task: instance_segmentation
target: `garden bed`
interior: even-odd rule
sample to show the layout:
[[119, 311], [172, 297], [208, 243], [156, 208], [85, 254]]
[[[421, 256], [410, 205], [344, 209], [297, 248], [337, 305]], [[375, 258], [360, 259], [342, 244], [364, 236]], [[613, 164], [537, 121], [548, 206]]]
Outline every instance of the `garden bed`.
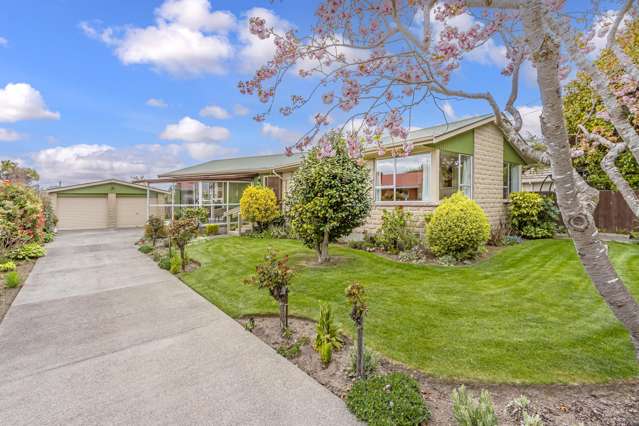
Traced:
[[4, 283], [6, 273], [0, 273], [0, 322], [1, 322], [9, 309], [13, 301], [26, 281], [35, 264], [37, 259], [32, 259], [19, 262], [16, 262], [16, 270], [21, 278], [21, 282], [19, 286], [15, 288], [7, 288]]
[[[451, 397], [452, 390], [463, 384], [477, 396], [482, 388], [490, 392], [500, 424], [519, 425], [506, 411], [507, 403], [524, 394], [531, 402], [529, 413], [539, 414], [546, 424], [570, 424], [629, 425], [639, 422], [639, 382], [635, 381], [604, 385], [524, 385], [482, 384], [434, 379], [420, 372], [384, 358], [380, 356], [379, 374], [394, 372], [403, 372], [415, 378], [420, 384], [422, 395], [432, 413], [430, 424], [453, 424]], [[289, 346], [303, 338], [308, 339], [308, 343], [301, 346], [299, 355], [288, 359], [340, 398], [344, 398], [355, 379], [348, 373], [352, 343], [349, 338], [344, 339], [344, 347], [338, 352], [334, 352], [332, 360], [327, 368], [323, 367], [318, 355], [312, 348], [311, 343], [315, 337], [315, 322], [301, 318], [289, 317], [289, 326], [292, 333], [287, 339], [280, 335], [279, 318], [267, 316], [251, 317], [255, 325], [252, 331], [256, 336], [276, 350], [284, 346]], [[238, 321], [245, 326], [249, 320], [247, 316]]]

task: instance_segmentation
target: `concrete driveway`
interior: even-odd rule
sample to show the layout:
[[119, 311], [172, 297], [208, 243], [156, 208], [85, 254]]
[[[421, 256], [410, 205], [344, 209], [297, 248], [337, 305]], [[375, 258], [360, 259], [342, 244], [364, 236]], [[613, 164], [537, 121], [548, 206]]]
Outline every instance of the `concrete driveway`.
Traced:
[[133, 244], [140, 230], [62, 233], [48, 248], [48, 255], [38, 261], [32, 273], [0, 326], [0, 425], [87, 424], [345, 425], [356, 424], [343, 402], [170, 274], [160, 269], [147, 257], [137, 252]]

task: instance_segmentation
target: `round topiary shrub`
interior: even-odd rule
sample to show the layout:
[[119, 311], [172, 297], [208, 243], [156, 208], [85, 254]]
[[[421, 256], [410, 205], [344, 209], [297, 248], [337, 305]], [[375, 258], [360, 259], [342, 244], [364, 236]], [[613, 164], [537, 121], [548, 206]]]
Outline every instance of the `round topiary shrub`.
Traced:
[[387, 375], [357, 381], [347, 395], [346, 402], [349, 409], [359, 420], [366, 421], [370, 426], [381, 425], [413, 426], [421, 424], [430, 418], [430, 413], [421, 395], [418, 383], [410, 377], [402, 373], [392, 373]]
[[438, 257], [451, 256], [458, 260], [472, 259], [483, 249], [490, 235], [490, 226], [484, 212], [478, 204], [467, 197], [462, 192], [458, 192], [444, 200], [434, 211], [426, 228], [426, 234], [429, 246], [434, 255]]
[[264, 229], [275, 219], [280, 216], [280, 211], [274, 191], [268, 187], [251, 185], [244, 189], [240, 202], [240, 213], [242, 217], [252, 223], [256, 224], [260, 231]]

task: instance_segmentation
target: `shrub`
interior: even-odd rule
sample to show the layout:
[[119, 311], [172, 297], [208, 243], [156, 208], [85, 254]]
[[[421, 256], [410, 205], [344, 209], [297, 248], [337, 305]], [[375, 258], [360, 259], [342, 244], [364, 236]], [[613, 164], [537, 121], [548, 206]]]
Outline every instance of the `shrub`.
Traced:
[[44, 232], [45, 217], [43, 209], [42, 201], [36, 192], [31, 188], [18, 184], [8, 184], [0, 182], [0, 257], [4, 257], [18, 246], [25, 243], [36, 242], [42, 242], [44, 237]]
[[164, 220], [161, 218], [153, 215], [149, 217], [149, 218], [145, 226], [145, 237], [150, 238], [152, 242], [152, 246], [155, 247], [157, 239], [166, 236], [166, 230], [164, 224]]
[[186, 269], [187, 260], [186, 257], [186, 246], [190, 240], [194, 238], [197, 234], [198, 228], [198, 223], [196, 219], [192, 218], [184, 218], [178, 219], [172, 221], [168, 228], [167, 233], [169, 237], [178, 248], [179, 249], [182, 271]]
[[375, 237], [376, 243], [390, 253], [396, 254], [402, 251], [409, 250], [418, 243], [419, 239], [409, 228], [410, 223], [412, 219], [412, 214], [403, 210], [399, 207], [392, 210], [383, 210], [382, 224]]
[[348, 242], [348, 246], [353, 249], [360, 250], [368, 251], [373, 249], [375, 248], [375, 244], [371, 242], [364, 240], [360, 241], [354, 240]]
[[171, 269], [171, 258], [168, 256], [164, 256], [160, 258], [158, 262], [158, 266], [162, 269], [169, 270]]
[[169, 271], [173, 274], [178, 274], [182, 269], [183, 271], [181, 258], [176, 255], [172, 255], [170, 259], [169, 266]]
[[546, 197], [534, 192], [515, 192], [510, 194], [509, 214], [510, 226], [515, 232], [525, 238], [531, 239], [546, 238], [552, 238], [555, 234], [559, 217], [559, 212], [554, 202], [550, 197]]
[[31, 243], [25, 244], [18, 248], [14, 250], [10, 253], [10, 258], [16, 260], [20, 260], [33, 259], [45, 256], [47, 251], [39, 243]]
[[219, 225], [217, 224], [207, 224], [205, 227], [205, 233], [207, 236], [216, 235], [219, 233]]
[[14, 271], [16, 268], [16, 264], [12, 261], [7, 261], [3, 263], [0, 263], [0, 272], [5, 272]]
[[[365, 347], [363, 359], [364, 371], [364, 377], [369, 377], [375, 374], [379, 368], [379, 364], [380, 360], [378, 355], [374, 352]], [[349, 374], [353, 375], [357, 375], [357, 353], [356, 349], [352, 349], [350, 353], [350, 364], [348, 370]]]
[[8, 272], [5, 276], [5, 284], [7, 288], [15, 288], [20, 284], [21, 278], [18, 273], [17, 271], [10, 271], [12, 272]]
[[290, 193], [286, 200], [287, 204], [287, 213], [293, 233], [309, 248], [316, 250], [319, 264], [329, 261], [328, 245], [343, 236], [349, 235], [353, 229], [363, 224], [368, 216], [372, 205], [370, 190], [371, 185], [369, 171], [366, 167], [350, 157], [347, 151], [346, 143], [336, 134], [327, 135], [335, 155], [320, 158], [317, 148], [305, 156], [302, 164], [295, 173], [292, 180]]
[[343, 345], [343, 341], [340, 336], [340, 333], [337, 327], [334, 323], [330, 306], [326, 304], [322, 304], [320, 308], [320, 315], [319, 320], [316, 326], [316, 337], [312, 348], [319, 353], [322, 363], [326, 366], [330, 363], [333, 350], [339, 351]]
[[145, 254], [151, 253], [153, 251], [153, 247], [146, 244], [144, 244], [138, 248], [138, 251]]
[[356, 382], [346, 397], [346, 402], [349, 409], [358, 419], [364, 421], [373, 426], [377, 425], [412, 426], [421, 424], [430, 418], [430, 413], [424, 402], [417, 382], [405, 374], [399, 373], [392, 373], [387, 375], [374, 377]]
[[53, 241], [55, 236], [56, 235], [52, 232], [46, 232], [44, 235], [44, 243], [49, 243]]
[[264, 261], [256, 266], [256, 274], [253, 276], [244, 280], [246, 284], [268, 289], [270, 294], [279, 304], [280, 326], [283, 335], [288, 328], [288, 287], [294, 272], [288, 266], [288, 256], [284, 256], [282, 259], [278, 259], [277, 252], [270, 247], [269, 250], [265, 256]]
[[185, 208], [182, 213], [181, 219], [196, 219], [198, 223], [207, 223], [209, 218], [209, 213], [207, 209], [203, 207], [193, 207], [191, 208]]
[[453, 411], [453, 415], [458, 425], [463, 426], [496, 426], [498, 422], [489, 394], [486, 390], [482, 390], [480, 394], [479, 400], [475, 400], [466, 389], [464, 385], [454, 390], [452, 394]]
[[490, 227], [486, 215], [476, 202], [468, 198], [461, 192], [457, 192], [443, 201], [435, 210], [429, 223], [426, 228], [426, 233], [429, 246], [434, 255], [438, 257], [450, 255], [459, 260], [472, 259], [483, 249], [489, 237]]
[[257, 225], [258, 230], [263, 230], [274, 220], [280, 216], [280, 211], [275, 193], [270, 187], [251, 185], [244, 189], [240, 202], [240, 213], [241, 217], [252, 223]]
[[[53, 233], [58, 222], [58, 219], [54, 211], [53, 206], [49, 198], [44, 195], [41, 199], [43, 208], [44, 220], [43, 229], [45, 233], [49, 234]], [[45, 237], [45, 242], [49, 242], [46, 239], [46, 234]]]
[[399, 257], [399, 261], [407, 263], [412, 263], [414, 264], [423, 262], [427, 259], [428, 255], [427, 249], [422, 245], [416, 245], [411, 249], [407, 251], [400, 253]]

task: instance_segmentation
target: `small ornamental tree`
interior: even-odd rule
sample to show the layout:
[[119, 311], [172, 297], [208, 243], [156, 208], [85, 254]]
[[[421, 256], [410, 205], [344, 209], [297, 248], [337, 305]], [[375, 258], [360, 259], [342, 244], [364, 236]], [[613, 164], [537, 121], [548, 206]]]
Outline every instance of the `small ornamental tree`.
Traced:
[[148, 235], [152, 241], [152, 246], [155, 247], [157, 239], [159, 238], [164, 230], [164, 221], [159, 217], [151, 215], [147, 222], [147, 229]]
[[276, 195], [270, 187], [251, 185], [244, 189], [240, 202], [240, 214], [243, 218], [256, 225], [258, 230], [262, 230], [268, 226], [272, 221], [280, 216], [280, 210], [278, 206]]
[[349, 303], [352, 307], [350, 316], [355, 323], [357, 332], [357, 349], [356, 374], [358, 378], [363, 378], [365, 374], [364, 369], [364, 319], [368, 308], [364, 288], [361, 284], [354, 282], [346, 290], [346, 296]]
[[349, 157], [345, 142], [336, 134], [332, 134], [331, 155], [319, 158], [317, 149], [310, 152], [305, 158], [302, 164], [293, 177], [290, 195], [287, 199], [287, 213], [293, 230], [308, 247], [317, 250], [319, 264], [329, 260], [328, 244], [343, 236], [350, 234], [353, 229], [363, 224], [371, 209], [370, 178], [368, 170], [356, 159]]
[[167, 233], [172, 242], [178, 247], [180, 254], [182, 272], [186, 270], [186, 246], [189, 242], [192, 239], [197, 235], [198, 225], [197, 219], [191, 218], [183, 218], [172, 221], [168, 228]]
[[262, 288], [268, 289], [270, 294], [279, 304], [279, 312], [281, 332], [284, 333], [288, 327], [288, 287], [294, 272], [288, 266], [288, 256], [279, 259], [276, 251], [269, 247], [269, 252], [265, 255], [263, 263], [256, 266], [256, 274], [245, 280], [246, 284], [254, 285], [261, 289]]
[[193, 207], [184, 209], [182, 216], [184, 218], [196, 219], [200, 223], [208, 223], [209, 213], [207, 209], [203, 207]]

